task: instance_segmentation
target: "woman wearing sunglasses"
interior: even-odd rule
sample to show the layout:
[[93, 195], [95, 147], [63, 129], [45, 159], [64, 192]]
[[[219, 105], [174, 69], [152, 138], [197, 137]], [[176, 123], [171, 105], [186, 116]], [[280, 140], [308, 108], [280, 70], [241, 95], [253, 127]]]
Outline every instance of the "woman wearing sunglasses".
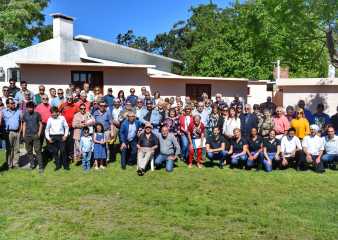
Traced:
[[299, 108], [297, 108], [296, 111], [296, 116], [291, 122], [291, 128], [293, 128], [296, 130], [296, 134], [295, 135], [301, 140], [306, 136], [310, 134], [310, 132], [309, 121], [305, 118], [304, 111], [303, 109]]

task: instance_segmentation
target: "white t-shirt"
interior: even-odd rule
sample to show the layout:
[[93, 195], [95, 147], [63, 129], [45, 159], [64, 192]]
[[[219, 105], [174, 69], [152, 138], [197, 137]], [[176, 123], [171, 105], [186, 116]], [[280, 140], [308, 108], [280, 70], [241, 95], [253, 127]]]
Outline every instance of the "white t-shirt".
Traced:
[[333, 139], [329, 139], [328, 136], [326, 136], [322, 138], [324, 147], [326, 153], [329, 154], [338, 155], [338, 136], [334, 136], [334, 138]]
[[226, 118], [223, 125], [223, 134], [227, 136], [232, 137], [233, 135], [233, 130], [237, 128], [241, 129], [241, 123], [240, 118], [234, 119], [236, 118]]
[[302, 146], [307, 148], [307, 152], [311, 154], [312, 155], [318, 156], [320, 152], [324, 150], [324, 147], [322, 139], [318, 136], [316, 134], [313, 138], [313, 136], [305, 136], [302, 143]]
[[298, 149], [302, 149], [301, 143], [298, 137], [295, 136], [291, 139], [288, 138], [288, 136], [284, 136], [281, 141], [281, 150], [285, 157], [289, 157], [293, 155], [292, 154], [298, 147]]

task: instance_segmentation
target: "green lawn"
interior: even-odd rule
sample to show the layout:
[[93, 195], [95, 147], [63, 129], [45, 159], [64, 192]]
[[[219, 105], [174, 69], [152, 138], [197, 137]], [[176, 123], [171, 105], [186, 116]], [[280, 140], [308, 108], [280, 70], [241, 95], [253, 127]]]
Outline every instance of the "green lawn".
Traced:
[[[54, 172], [53, 164], [49, 164], [47, 169], [43, 175], [39, 175], [37, 170], [14, 170], [0, 173], [0, 239], [151, 239], [300, 239], [338, 239], [338, 172], [328, 171], [322, 176], [311, 172], [277, 171], [269, 174], [261, 172], [212, 168], [196, 169], [189, 169], [181, 162], [172, 174], [167, 174], [164, 170], [147, 173], [144, 177], [137, 177], [134, 167], [123, 171], [116, 162], [106, 170], [83, 173], [81, 167], [74, 167], [68, 172], [62, 171]], [[1, 164], [3, 158], [1, 153]]]

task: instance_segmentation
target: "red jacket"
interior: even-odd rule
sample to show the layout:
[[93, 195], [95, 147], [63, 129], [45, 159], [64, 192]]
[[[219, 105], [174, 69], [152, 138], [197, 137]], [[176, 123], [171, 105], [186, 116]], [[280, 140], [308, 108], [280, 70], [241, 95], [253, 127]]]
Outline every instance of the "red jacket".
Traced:
[[[190, 125], [186, 125], [185, 119], [186, 115], [182, 115], [179, 117], [179, 121], [180, 131], [186, 133], [187, 133], [188, 129], [188, 126]], [[192, 116], [189, 116], [190, 118], [189, 124], [193, 122], [193, 120]]]

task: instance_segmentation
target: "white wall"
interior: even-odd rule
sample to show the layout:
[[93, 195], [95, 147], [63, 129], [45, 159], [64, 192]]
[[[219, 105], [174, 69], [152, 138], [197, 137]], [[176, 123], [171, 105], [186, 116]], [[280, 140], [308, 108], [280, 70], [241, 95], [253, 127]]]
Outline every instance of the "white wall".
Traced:
[[255, 104], [260, 104], [264, 102], [266, 102], [267, 97], [272, 97], [272, 92], [268, 91], [267, 90], [267, 85], [266, 81], [261, 81], [253, 82], [255, 81], [250, 81], [248, 84], [248, 88], [250, 88], [250, 93], [247, 97], [247, 103], [252, 105]]
[[283, 86], [283, 106], [285, 107], [289, 105], [295, 106], [299, 100], [305, 100], [307, 108], [309, 108], [312, 112], [316, 112], [316, 107], [318, 103], [323, 103], [325, 107], [325, 112], [330, 115], [336, 114], [336, 108], [338, 104], [338, 86], [291, 86], [287, 87]]

